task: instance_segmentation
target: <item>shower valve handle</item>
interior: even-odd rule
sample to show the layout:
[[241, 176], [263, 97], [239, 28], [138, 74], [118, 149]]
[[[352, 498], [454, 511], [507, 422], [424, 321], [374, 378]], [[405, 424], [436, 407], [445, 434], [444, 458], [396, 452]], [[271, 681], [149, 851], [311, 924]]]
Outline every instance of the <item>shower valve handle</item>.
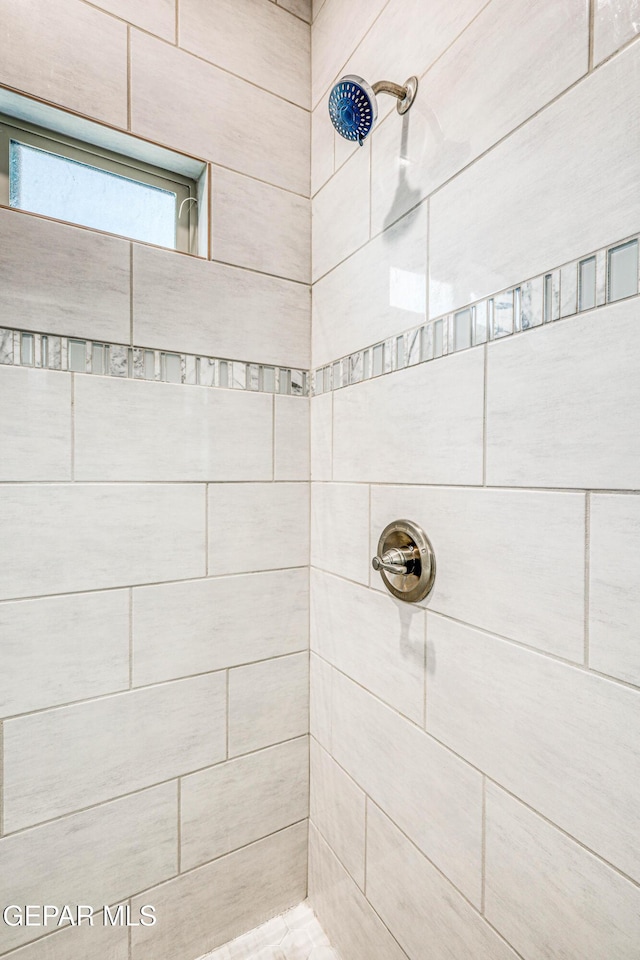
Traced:
[[403, 548], [391, 548], [380, 556], [375, 556], [372, 560], [372, 565], [375, 571], [383, 570], [394, 575], [406, 575], [409, 571], [409, 564], [414, 560], [419, 558], [419, 553], [416, 546]]

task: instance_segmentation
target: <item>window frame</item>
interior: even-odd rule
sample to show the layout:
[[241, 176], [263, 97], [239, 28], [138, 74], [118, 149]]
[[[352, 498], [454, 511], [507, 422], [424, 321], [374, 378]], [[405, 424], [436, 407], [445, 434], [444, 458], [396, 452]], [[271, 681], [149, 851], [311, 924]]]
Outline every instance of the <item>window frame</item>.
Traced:
[[[10, 140], [18, 141], [28, 146], [120, 176], [176, 193], [176, 226], [175, 247], [162, 247], [186, 253], [197, 254], [198, 240], [198, 182], [182, 174], [161, 168], [132, 157], [77, 139], [5, 114], [0, 113], [0, 205], [25, 211], [37, 216], [42, 214], [19, 207], [10, 207]], [[101, 233], [110, 233], [89, 225], [70, 220], [57, 220]], [[150, 242], [122, 234], [109, 234], [136, 242], [146, 243]]]

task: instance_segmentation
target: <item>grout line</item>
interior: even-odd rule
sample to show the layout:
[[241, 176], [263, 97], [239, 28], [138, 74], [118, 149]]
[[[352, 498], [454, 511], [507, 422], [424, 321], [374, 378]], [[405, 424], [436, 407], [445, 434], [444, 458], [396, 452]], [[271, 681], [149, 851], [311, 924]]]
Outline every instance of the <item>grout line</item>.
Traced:
[[180, 46], [180, 10], [179, 8], [180, 0], [175, 0], [175, 46], [178, 47]]
[[591, 542], [591, 493], [587, 491], [585, 497], [585, 562], [584, 585], [584, 666], [589, 669], [590, 651], [590, 564]]
[[126, 66], [127, 74], [126, 80], [127, 84], [127, 130], [131, 132], [132, 120], [132, 72], [131, 49], [131, 26], [127, 23], [126, 32], [126, 58], [127, 62]]
[[588, 64], [587, 73], [590, 74], [594, 68], [594, 52], [595, 30], [595, 0], [589, 0], [589, 8], [588, 17], [589, 21], [588, 32]]
[[481, 856], [481, 898], [480, 913], [485, 916], [486, 888], [486, 792], [487, 777], [483, 774], [482, 781], [482, 827]]
[[487, 407], [488, 389], [488, 343], [484, 343], [483, 372], [483, 424], [482, 435], [483, 439], [482, 458], [482, 486], [487, 487]]

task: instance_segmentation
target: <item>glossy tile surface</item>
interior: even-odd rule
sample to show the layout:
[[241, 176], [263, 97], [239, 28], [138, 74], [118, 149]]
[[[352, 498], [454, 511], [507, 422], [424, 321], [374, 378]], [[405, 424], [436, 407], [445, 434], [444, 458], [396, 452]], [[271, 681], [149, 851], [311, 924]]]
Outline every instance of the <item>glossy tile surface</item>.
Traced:
[[310, 452], [311, 466], [311, 480], [316, 481], [330, 480], [332, 475], [333, 412], [333, 399], [332, 395], [311, 398], [310, 404], [310, 414], [311, 448]]
[[591, 500], [589, 656], [591, 668], [640, 686], [640, 647], [638, 643], [638, 624], [640, 616], [640, 602], [637, 585], [640, 574], [640, 498], [635, 496], [592, 495]]
[[312, 89], [312, 107], [316, 104], [329, 85], [337, 76], [353, 51], [385, 5], [385, 0], [358, 0], [347, 7], [339, 0], [327, 0], [320, 6], [314, 4], [314, 22], [312, 56], [313, 62]]
[[594, 63], [599, 63], [612, 54], [640, 32], [640, 7], [637, 0], [596, 0], [594, 11]]
[[33, 371], [22, 368], [3, 368], [0, 383], [0, 431], [3, 439], [0, 463], [0, 481], [71, 480], [71, 379], [49, 371]]
[[365, 889], [365, 794], [316, 742], [311, 740], [311, 802], [310, 815], [311, 821], [323, 837], [327, 839], [338, 858], [361, 889]]
[[175, 38], [176, 28], [176, 0], [139, 0], [133, 5], [127, 0], [100, 0], [95, 5], [155, 35], [173, 42]]
[[274, 479], [278, 481], [309, 481], [310, 442], [309, 403], [307, 399], [300, 402], [300, 398], [276, 396], [274, 414]]
[[640, 695], [636, 691], [467, 627], [429, 615], [427, 666], [429, 673], [427, 704], [427, 730], [526, 803], [633, 878], [640, 877], [640, 845], [638, 841], [636, 796], [640, 761], [637, 749], [637, 726], [640, 715]]
[[305, 652], [256, 664], [234, 668], [229, 673], [229, 721], [228, 750], [231, 757], [307, 734], [309, 721], [308, 693], [309, 679], [309, 655]]
[[369, 240], [369, 190], [370, 168], [369, 142], [357, 152], [315, 196], [312, 203], [313, 217], [312, 246], [312, 276], [315, 281]]
[[311, 650], [310, 659], [310, 731], [313, 737], [327, 750], [331, 750], [331, 735], [332, 685], [333, 668]]
[[[340, 484], [314, 483], [311, 489], [311, 566], [337, 574], [348, 579], [367, 584], [369, 577], [369, 492], [367, 486], [362, 484]], [[349, 548], [345, 550], [345, 536], [348, 530]]]

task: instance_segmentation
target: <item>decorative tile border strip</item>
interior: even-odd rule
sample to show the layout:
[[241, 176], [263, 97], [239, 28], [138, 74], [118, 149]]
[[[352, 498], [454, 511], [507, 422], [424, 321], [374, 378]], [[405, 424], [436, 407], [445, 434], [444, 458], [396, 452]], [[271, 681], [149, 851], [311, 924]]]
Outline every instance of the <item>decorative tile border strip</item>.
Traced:
[[319, 395], [502, 338], [617, 301], [638, 295], [640, 271], [640, 236], [634, 236], [486, 298], [408, 330], [401, 334], [363, 349], [312, 371], [311, 386], [313, 395]]
[[307, 396], [309, 376], [305, 370], [142, 348], [77, 338], [0, 328], [0, 365], [13, 365], [121, 378], [226, 388], [293, 396]]
[[200, 960], [339, 960], [306, 900], [295, 908], [265, 923], [246, 934], [206, 955]]

